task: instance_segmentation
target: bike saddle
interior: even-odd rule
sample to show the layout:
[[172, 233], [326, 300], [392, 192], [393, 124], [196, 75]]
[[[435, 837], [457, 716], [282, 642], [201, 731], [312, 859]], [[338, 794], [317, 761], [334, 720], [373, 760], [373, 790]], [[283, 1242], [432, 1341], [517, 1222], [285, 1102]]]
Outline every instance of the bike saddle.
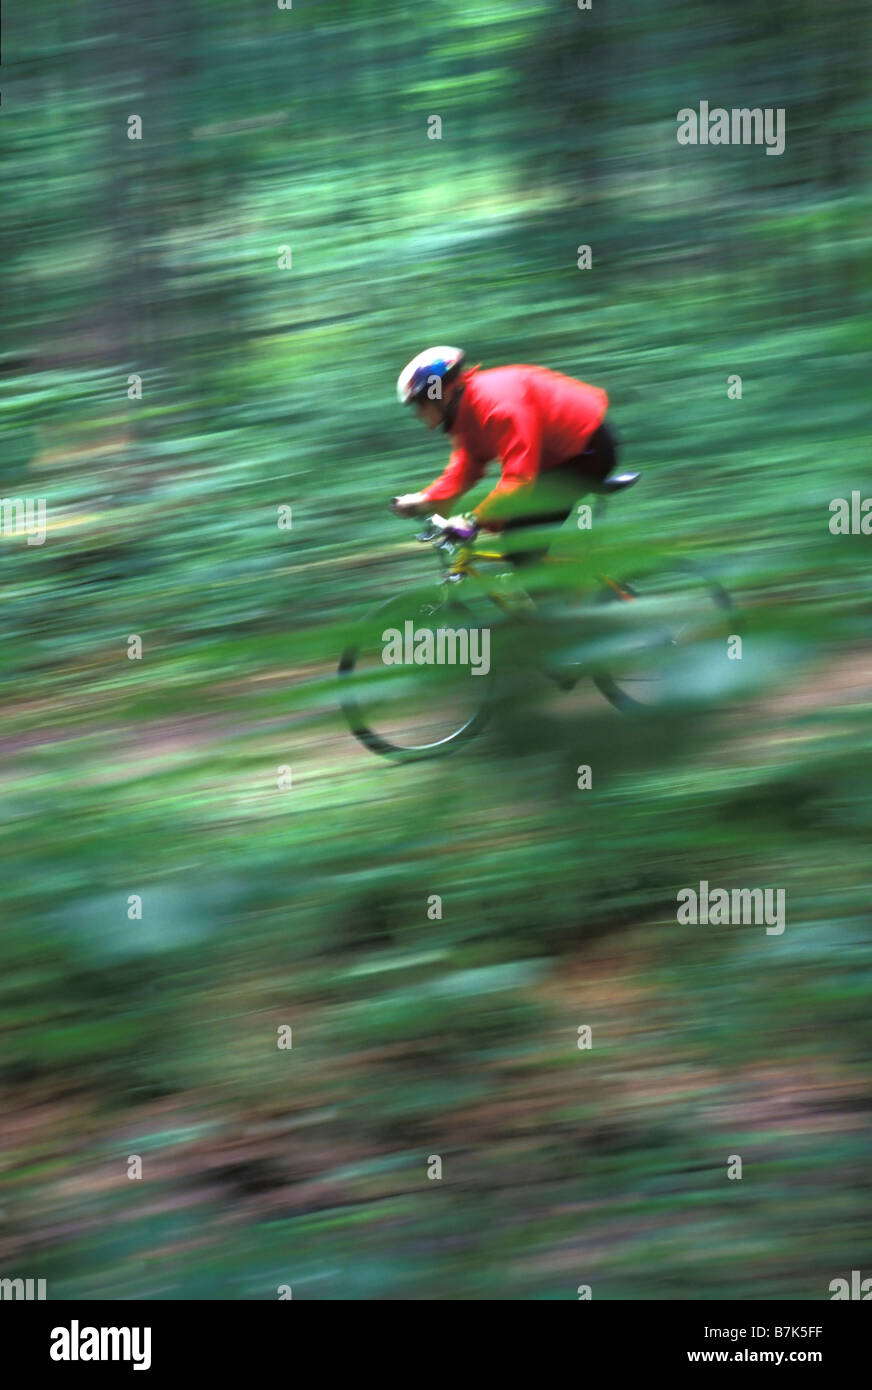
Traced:
[[593, 491], [600, 494], [611, 494], [632, 486], [640, 478], [640, 472], [628, 472], [630, 473], [615, 474], [607, 477], [600, 483], [596, 485]]

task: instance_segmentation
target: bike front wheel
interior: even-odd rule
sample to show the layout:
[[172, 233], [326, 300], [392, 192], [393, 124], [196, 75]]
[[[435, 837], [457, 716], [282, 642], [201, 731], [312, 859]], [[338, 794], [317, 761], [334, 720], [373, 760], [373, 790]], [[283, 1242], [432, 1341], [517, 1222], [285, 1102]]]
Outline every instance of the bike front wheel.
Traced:
[[441, 756], [455, 750], [483, 728], [490, 712], [494, 676], [490, 664], [490, 630], [478, 623], [471, 609], [443, 588], [427, 587], [386, 601], [363, 621], [350, 639], [339, 662], [340, 705], [351, 732], [370, 752], [401, 762]]

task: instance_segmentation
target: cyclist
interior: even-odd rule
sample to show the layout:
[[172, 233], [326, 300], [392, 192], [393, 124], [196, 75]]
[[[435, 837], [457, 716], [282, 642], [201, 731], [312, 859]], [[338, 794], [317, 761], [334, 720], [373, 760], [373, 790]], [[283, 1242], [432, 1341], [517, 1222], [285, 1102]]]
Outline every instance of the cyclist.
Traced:
[[[450, 532], [460, 540], [473, 540], [479, 529], [507, 531], [526, 526], [562, 524], [570, 514], [577, 500], [614, 470], [617, 443], [606, 419], [607, 395], [602, 389], [535, 365], [513, 365], [488, 369], [466, 368], [463, 350], [439, 345], [416, 355], [401, 372], [396, 386], [400, 403], [413, 406], [419, 418], [432, 429], [442, 428], [453, 440], [452, 454], [443, 475], [423, 491], [394, 498], [394, 511], [401, 516], [422, 515], [441, 503], [441, 511], [449, 511], [482, 476], [489, 461], [499, 457], [503, 471], [497, 486], [471, 513], [449, 517]], [[539, 557], [545, 550], [515, 552], [515, 563]]]

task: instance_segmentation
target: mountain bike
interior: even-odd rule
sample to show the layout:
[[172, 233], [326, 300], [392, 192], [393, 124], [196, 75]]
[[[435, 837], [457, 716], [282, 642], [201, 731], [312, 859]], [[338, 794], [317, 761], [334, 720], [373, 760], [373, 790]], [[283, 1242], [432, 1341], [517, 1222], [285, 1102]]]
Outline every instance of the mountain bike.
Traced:
[[[443, 574], [434, 585], [412, 588], [381, 603], [357, 628], [342, 654], [338, 669], [341, 708], [352, 734], [371, 752], [401, 762], [441, 756], [457, 749], [483, 729], [494, 707], [497, 674], [489, 635], [509, 625], [534, 650], [539, 627], [551, 619], [523, 585], [523, 573], [509, 564], [506, 552], [455, 540], [445, 519], [435, 512], [415, 539], [433, 547]], [[686, 655], [701, 643], [726, 645], [726, 616], [734, 606], [726, 590], [694, 562], [674, 560], [616, 581], [594, 569], [591, 583], [580, 596], [581, 608], [573, 614], [581, 631], [595, 630], [567, 660], [544, 662], [545, 674], [564, 690], [572, 689], [584, 674], [619, 711], [639, 714], [685, 701], [693, 692], [692, 670]], [[606, 498], [634, 484], [639, 473], [610, 476], [595, 489], [597, 514], [603, 515]], [[487, 578], [481, 567], [499, 566], [495, 578]], [[545, 554], [542, 565], [562, 563]]]

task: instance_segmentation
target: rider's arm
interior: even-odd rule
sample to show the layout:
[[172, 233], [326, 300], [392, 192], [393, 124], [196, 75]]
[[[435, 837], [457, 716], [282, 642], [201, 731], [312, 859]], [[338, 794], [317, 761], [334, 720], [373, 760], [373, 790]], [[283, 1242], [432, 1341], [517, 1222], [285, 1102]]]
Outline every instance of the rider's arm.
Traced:
[[498, 527], [499, 523], [517, 511], [517, 500], [514, 496], [519, 490], [532, 483], [540, 472], [542, 442], [540, 421], [530, 402], [518, 400], [508, 408], [500, 424], [499, 453], [502, 465], [501, 478], [494, 490], [475, 508], [473, 515], [480, 525]]
[[406, 494], [394, 499], [394, 509], [399, 515], [408, 516], [423, 515], [434, 510], [433, 504], [438, 502], [440, 512], [449, 513], [464, 494], [482, 474], [485, 465], [472, 460], [465, 449], [459, 446], [451, 454], [447, 468], [441, 476], [423, 492]]
[[439, 510], [444, 512], [477, 482], [484, 472], [485, 464], [472, 458], [464, 447], [458, 446], [452, 453], [447, 467], [442, 475], [422, 493], [422, 498], [427, 502], [441, 503]]

